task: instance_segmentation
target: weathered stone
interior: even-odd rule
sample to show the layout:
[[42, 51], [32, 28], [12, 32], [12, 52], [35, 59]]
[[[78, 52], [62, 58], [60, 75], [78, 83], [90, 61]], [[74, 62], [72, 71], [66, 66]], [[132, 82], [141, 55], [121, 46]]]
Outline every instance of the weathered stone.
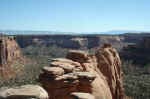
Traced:
[[87, 61], [88, 59], [88, 53], [80, 50], [70, 50], [67, 55], [66, 58], [76, 62], [83, 63]]
[[[47, 91], [49, 95], [51, 98], [49, 99], [73, 99], [70, 97], [73, 92], [77, 92], [77, 94], [72, 95], [77, 97], [74, 99], [123, 99], [124, 95], [123, 96], [122, 78], [120, 65], [121, 65], [120, 59], [118, 54], [115, 49], [112, 48], [109, 44], [105, 44], [102, 48], [97, 51], [94, 55], [90, 55], [86, 52], [82, 51], [73, 51], [75, 50], [70, 51], [66, 57], [67, 57], [67, 59], [63, 59], [61, 58], [52, 60], [52, 63], [49, 65], [53, 67], [58, 67], [64, 69], [64, 73], [63, 75], [55, 76], [48, 75], [48, 72], [45, 72], [40, 75], [40, 81], [42, 85]], [[79, 71], [75, 69], [79, 69]], [[83, 68], [81, 69], [80, 70], [79, 68]]]
[[95, 75], [90, 73], [91, 72], [76, 72], [76, 76], [77, 75], [79, 79], [84, 80], [85, 79], [89, 80], [93, 80], [97, 77]]
[[105, 45], [102, 49], [98, 50], [95, 55], [96, 55], [98, 64], [98, 68], [103, 75], [105, 77], [111, 92], [112, 96], [113, 99], [123, 99], [123, 86], [122, 81], [121, 70], [121, 66], [120, 68], [121, 62], [119, 56], [116, 50], [110, 46], [109, 45], [107, 46]]
[[42, 69], [45, 73], [55, 76], [59, 76], [64, 74], [64, 70], [62, 68], [58, 67], [47, 67], [49, 66], [45, 67], [47, 66], [43, 67], [43, 69]]
[[21, 54], [20, 48], [19, 47], [15, 40], [15, 37], [9, 37], [4, 35], [0, 35], [0, 77], [4, 78], [5, 79], [11, 78], [16, 76], [15, 75], [17, 71], [15, 71], [13, 65], [12, 67], [13, 62], [14, 62], [18, 59], [19, 59], [23, 58]]
[[58, 67], [62, 68], [67, 72], [72, 72], [75, 67], [75, 66], [68, 63], [63, 62], [65, 63], [61, 62], [52, 62], [50, 66], [53, 67]]
[[23, 86], [14, 88], [10, 88], [6, 89], [7, 88], [0, 90], [0, 99], [49, 99], [47, 92], [41, 87], [37, 85], [25, 85]]
[[92, 95], [88, 93], [84, 93], [74, 92], [72, 93], [71, 94], [71, 98], [74, 99], [94, 99], [96, 98]]

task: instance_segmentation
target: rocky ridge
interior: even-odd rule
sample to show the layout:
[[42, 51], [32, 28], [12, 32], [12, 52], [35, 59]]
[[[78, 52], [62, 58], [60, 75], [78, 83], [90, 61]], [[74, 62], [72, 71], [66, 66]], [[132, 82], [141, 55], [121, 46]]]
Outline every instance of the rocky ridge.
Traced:
[[[50, 65], [43, 68], [42, 72], [39, 78], [42, 85], [45, 88], [49, 95], [50, 99], [89, 99], [89, 97], [93, 97], [90, 99], [123, 99], [124, 97], [122, 82], [122, 73], [120, 68], [121, 64], [121, 62], [118, 54], [117, 51], [108, 44], [105, 44], [103, 47], [98, 50], [97, 50], [95, 54], [91, 55], [86, 52], [82, 51], [72, 50], [67, 54], [66, 58], [61, 58], [53, 59]], [[79, 97], [83, 97], [85, 96], [87, 98], [80, 98]], [[74, 97], [78, 97], [78, 98], [73, 98]]]
[[29, 46], [30, 45], [35, 44], [33, 45], [38, 44], [42, 44], [48, 46], [56, 45], [57, 46], [62, 48], [79, 49], [88, 49], [95, 48], [101, 46], [105, 43], [110, 43], [114, 45], [114, 47], [118, 49], [122, 48], [122, 47], [124, 43], [123, 43], [125, 38], [123, 36], [115, 35], [105, 35], [107, 36], [103, 35], [18, 35], [17, 34], [16, 39], [21, 48], [24, 48]]

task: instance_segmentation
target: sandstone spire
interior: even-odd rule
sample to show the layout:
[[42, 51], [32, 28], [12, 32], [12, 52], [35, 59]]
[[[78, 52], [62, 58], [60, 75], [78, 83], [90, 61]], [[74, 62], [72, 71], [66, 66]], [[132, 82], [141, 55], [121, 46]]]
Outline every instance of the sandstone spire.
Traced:
[[41, 73], [40, 77], [40, 81], [42, 85], [47, 91], [49, 95], [50, 99], [72, 99], [72, 97], [86, 97], [87, 94], [87, 99], [89, 99], [89, 95], [93, 99], [123, 99], [123, 94], [122, 79], [121, 70], [120, 65], [121, 67], [121, 62], [118, 54], [117, 51], [108, 44], [105, 44], [104, 46], [95, 52], [95, 54], [91, 55], [86, 52], [82, 51], [75, 50], [71, 50], [66, 57], [67, 58], [61, 58], [53, 59], [50, 65], [43, 68], [43, 73]]

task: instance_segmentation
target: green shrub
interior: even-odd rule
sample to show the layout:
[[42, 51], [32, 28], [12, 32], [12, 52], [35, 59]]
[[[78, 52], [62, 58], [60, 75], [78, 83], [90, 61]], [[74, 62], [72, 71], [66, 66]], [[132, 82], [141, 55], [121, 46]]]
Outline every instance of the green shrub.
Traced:
[[[22, 49], [23, 55], [26, 56], [27, 59], [31, 60], [31, 62], [24, 64], [24, 68], [23, 73], [19, 74], [17, 74], [17, 77], [12, 79], [6, 80], [0, 79], [0, 87], [9, 87], [18, 86], [26, 84], [39, 84], [38, 79], [40, 72], [42, 67], [50, 64], [52, 58], [65, 57], [67, 52], [67, 49], [60, 48], [56, 46], [52, 45], [54, 46], [45, 47], [47, 46], [35, 45], [31, 45], [26, 48]], [[21, 64], [17, 64], [17, 66], [17, 67], [21, 66], [22, 68]], [[16, 65], [14, 66], [15, 68], [16, 66]]]
[[144, 72], [148, 71], [144, 68], [140, 68], [143, 66], [139, 66], [133, 65], [134, 64], [130, 61], [126, 61], [124, 62], [123, 60], [122, 67], [124, 74], [124, 86], [126, 95], [132, 97], [134, 99], [149, 99], [150, 95], [150, 75]]

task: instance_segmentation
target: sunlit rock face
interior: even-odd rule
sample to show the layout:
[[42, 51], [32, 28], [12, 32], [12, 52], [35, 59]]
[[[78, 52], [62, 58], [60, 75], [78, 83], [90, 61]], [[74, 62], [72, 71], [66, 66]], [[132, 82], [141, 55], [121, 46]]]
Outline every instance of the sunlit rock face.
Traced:
[[24, 58], [21, 56], [21, 54], [20, 49], [17, 43], [16, 42], [14, 37], [2, 36], [0, 36], [0, 77], [4, 78], [8, 79], [6, 78], [10, 78], [14, 76], [15, 76], [15, 72], [12, 67], [11, 65], [14, 64], [12, 63], [18, 59]]
[[38, 85], [25, 85], [21, 86], [13, 88], [1, 88], [0, 91], [0, 99], [49, 99], [48, 94], [43, 88]]
[[[50, 99], [123, 99], [123, 92], [121, 71], [120, 68], [121, 64], [119, 56], [117, 52], [114, 48], [112, 48], [110, 44], [105, 44], [102, 48], [98, 49], [95, 53], [91, 55], [86, 52], [77, 50], [73, 50], [69, 51], [66, 57], [67, 58], [61, 58], [53, 59], [53, 60], [50, 65], [43, 68], [42, 73], [41, 73], [39, 78], [42, 85], [47, 91], [49, 95]], [[85, 96], [87, 98], [82, 98]]]

